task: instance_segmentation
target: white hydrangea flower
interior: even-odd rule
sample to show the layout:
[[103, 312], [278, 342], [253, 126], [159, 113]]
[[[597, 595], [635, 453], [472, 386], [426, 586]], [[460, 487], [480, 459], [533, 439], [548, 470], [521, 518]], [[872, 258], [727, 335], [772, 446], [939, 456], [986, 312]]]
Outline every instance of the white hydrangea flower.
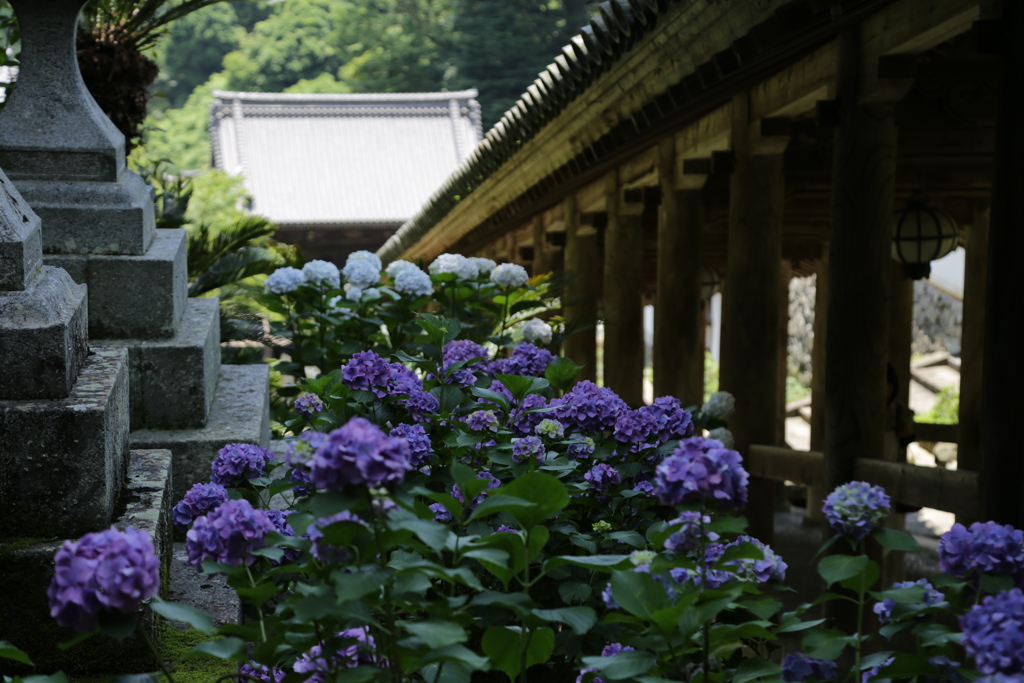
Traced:
[[563, 438], [564, 432], [564, 427], [561, 422], [549, 418], [545, 418], [535, 428], [535, 432], [538, 436], [550, 438], [556, 440]]
[[388, 265], [386, 269], [386, 273], [393, 278], [397, 276], [400, 272], [407, 270], [414, 269], [418, 270], [418, 267], [412, 262], [404, 260], [396, 260]]
[[476, 266], [478, 271], [478, 276], [487, 276], [497, 266], [496, 262], [491, 259], [482, 257], [470, 257], [468, 260]]
[[396, 275], [394, 283], [395, 289], [400, 293], [417, 297], [425, 296], [429, 296], [433, 294], [433, 284], [428, 274], [417, 268], [403, 270]]
[[544, 321], [537, 318], [533, 318], [526, 323], [522, 329], [522, 336], [525, 341], [536, 344], [538, 343], [545, 344], [551, 343], [553, 334], [551, 327]]
[[512, 287], [520, 287], [526, 284], [529, 278], [527, 271], [521, 266], [517, 264], [505, 263], [497, 266], [491, 271], [490, 278], [493, 283], [503, 288]]
[[712, 395], [704, 405], [701, 412], [708, 417], [725, 420], [735, 411], [735, 398], [728, 392], [721, 391]]
[[341, 282], [339, 269], [332, 263], [321, 260], [314, 260], [305, 264], [302, 270], [307, 282], [326, 285], [332, 289], [340, 288]]
[[343, 269], [343, 274], [346, 281], [354, 286], [364, 289], [370, 287], [378, 282], [380, 278], [379, 268], [375, 268], [373, 263], [367, 259], [358, 259], [356, 260], [350, 260]]
[[347, 289], [345, 296], [348, 301], [359, 303], [363, 295], [363, 291], [360, 287], [352, 286]]
[[372, 264], [375, 270], [379, 272], [382, 267], [382, 263], [379, 257], [372, 252], [364, 250], [359, 250], [348, 254], [346, 261], [346, 266], [357, 261], [367, 261]]
[[708, 438], [717, 440], [721, 442], [726, 449], [733, 449], [735, 445], [734, 436], [728, 428], [721, 427], [709, 431]]
[[351, 308], [340, 306], [340, 304], [343, 300], [343, 296], [339, 295], [331, 298], [327, 302], [327, 309], [329, 313], [344, 318], [354, 317], [355, 313]]
[[305, 281], [305, 276], [302, 270], [291, 267], [284, 267], [276, 270], [270, 275], [266, 279], [264, 287], [266, 292], [280, 295], [294, 291], [301, 284]]
[[363, 290], [363, 296], [371, 298], [377, 298], [380, 296], [380, 292], [378, 288], [374, 288], [370, 287], [372, 288], [367, 288]]
[[478, 268], [473, 262], [462, 255], [445, 253], [440, 255], [430, 264], [429, 269], [431, 273], [453, 273], [461, 278], [469, 280], [475, 279], [479, 276]]

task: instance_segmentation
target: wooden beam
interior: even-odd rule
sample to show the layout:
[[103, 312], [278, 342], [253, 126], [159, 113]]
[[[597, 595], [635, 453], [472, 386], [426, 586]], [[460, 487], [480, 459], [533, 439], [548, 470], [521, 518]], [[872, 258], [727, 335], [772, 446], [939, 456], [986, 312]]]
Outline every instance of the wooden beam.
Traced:
[[658, 147], [654, 146], [621, 165], [619, 169], [619, 175], [623, 188], [653, 187], [658, 185]]
[[796, 116], [814, 109], [817, 101], [833, 99], [835, 89], [835, 78], [838, 52], [837, 41], [832, 40], [799, 61], [753, 87], [750, 92], [752, 117], [757, 118]]
[[599, 285], [600, 265], [598, 257], [598, 236], [595, 230], [586, 235], [580, 234], [579, 213], [574, 195], [568, 195], [563, 202], [563, 213], [566, 231], [565, 260], [565, 274], [567, 283], [563, 300], [563, 312], [570, 335], [563, 343], [564, 354], [576, 363], [583, 366], [578, 377], [579, 381], [588, 380], [596, 383], [597, 375], [596, 338], [597, 298]]
[[[830, 278], [829, 257], [829, 246], [824, 242], [816, 264], [812, 359], [810, 441], [810, 449], [816, 451], [824, 451], [826, 405], [825, 395], [826, 389], [826, 360], [828, 317], [828, 302]], [[825, 488], [823, 481], [819, 479], [807, 485], [807, 506], [806, 519], [813, 523], [821, 523], [824, 519], [822, 511], [822, 503], [828, 492]]]
[[988, 202], [976, 203], [973, 220], [966, 230], [965, 268], [961, 352], [959, 419], [957, 462], [958, 469], [976, 472], [980, 470], [981, 459], [980, 448], [980, 429], [982, 394], [982, 381], [984, 362], [985, 296], [985, 284], [987, 271], [990, 206]]
[[[977, 519], [978, 513], [978, 475], [972, 472], [917, 466], [904, 463], [892, 463], [874, 459], [859, 458], [854, 461], [853, 474], [856, 479], [883, 487], [890, 496], [893, 502], [915, 507], [927, 507]], [[750, 476], [775, 481], [791, 481], [798, 484], [813, 485], [824, 480], [824, 454], [814, 451], [807, 452], [765, 445], [751, 445], [745, 463]]]
[[673, 175], [676, 183], [676, 189], [698, 189], [703, 186], [703, 179], [696, 188], [692, 182], [688, 183], [683, 166], [688, 159], [710, 158], [713, 152], [731, 149], [731, 134], [732, 116], [731, 111], [732, 103], [728, 102], [696, 121], [686, 126], [674, 135], [675, 154]]

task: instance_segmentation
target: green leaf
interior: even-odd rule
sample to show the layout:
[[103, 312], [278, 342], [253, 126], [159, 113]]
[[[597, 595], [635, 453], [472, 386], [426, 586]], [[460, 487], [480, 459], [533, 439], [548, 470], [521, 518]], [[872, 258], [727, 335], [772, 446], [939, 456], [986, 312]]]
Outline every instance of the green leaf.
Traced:
[[439, 406], [438, 411], [442, 413], [451, 413], [460, 405], [466, 397], [459, 386], [450, 384], [435, 387], [428, 392], [437, 398], [439, 402]]
[[337, 604], [360, 599], [371, 594], [378, 593], [387, 581], [387, 575], [380, 571], [359, 572], [353, 573], [334, 571], [331, 575], [334, 585], [334, 597]]
[[417, 518], [390, 520], [386, 523], [390, 530], [404, 530], [413, 532], [421, 541], [436, 552], [440, 552], [444, 548], [449, 532], [448, 528], [435, 522]]
[[839, 657], [847, 645], [853, 645], [856, 641], [856, 636], [848, 636], [841, 631], [834, 629], [818, 629], [810, 631], [804, 635], [802, 643], [804, 654], [813, 657], [833, 661]]
[[609, 533], [609, 538], [619, 541], [642, 550], [646, 548], [647, 544], [644, 538], [636, 531], [629, 530], [627, 531], [617, 531]]
[[474, 387], [470, 389], [472, 395], [483, 398], [493, 402], [499, 406], [505, 413], [509, 412], [510, 407], [508, 399], [502, 394], [491, 390], [477, 387]]
[[519, 498], [492, 492], [482, 503], [475, 508], [469, 518], [470, 522], [504, 512], [518, 519], [512, 512], [516, 511], [520, 514], [537, 507], [534, 503]]
[[868, 590], [873, 587], [880, 577], [880, 569], [877, 563], [873, 561], [869, 561], [863, 569], [858, 575], [842, 580], [839, 585], [858, 593]]
[[261, 606], [278, 593], [278, 588], [274, 583], [267, 581], [259, 584], [253, 587], [241, 586], [235, 588], [236, 594], [246, 602], [257, 606]]
[[157, 679], [151, 674], [128, 674], [126, 675], [121, 675], [111, 679], [109, 683], [158, 683]]
[[664, 588], [648, 573], [629, 571], [618, 571], [613, 574], [611, 579], [612, 595], [615, 601], [625, 610], [641, 618], [650, 619], [654, 610], [668, 603], [668, 597]]
[[585, 635], [597, 622], [597, 613], [590, 607], [566, 607], [557, 609], [534, 609], [532, 613], [547, 621], [557, 621], [568, 625], [577, 636]]
[[783, 605], [781, 601], [775, 599], [769, 596], [760, 596], [762, 597], [744, 601], [742, 606], [763, 620], [767, 620], [774, 616]]
[[779, 665], [769, 661], [753, 658], [746, 658], [741, 661], [734, 674], [732, 679], [732, 683], [746, 683], [761, 678], [778, 677], [782, 671]]
[[205, 656], [208, 656], [220, 659], [235, 659], [240, 660], [246, 656], [245, 642], [237, 637], [227, 637], [221, 639], [199, 643], [183, 656], [188, 659]]
[[884, 528], [877, 528], [872, 533], [873, 538], [883, 546], [892, 549], [911, 552], [918, 552], [920, 548], [918, 543], [911, 535], [899, 530]]
[[827, 619], [820, 619], [816, 620], [812, 620], [804, 622], [800, 621], [781, 628], [777, 629], [776, 633], [782, 633], [797, 632], [813, 628], [825, 622]]
[[419, 622], [400, 621], [396, 623], [410, 633], [416, 636], [432, 649], [438, 649], [451, 645], [466, 642], [468, 637], [464, 629], [457, 623], [439, 620], [428, 620]]
[[822, 559], [818, 567], [818, 572], [829, 585], [856, 576], [862, 572], [868, 564], [868, 557], [864, 555], [857, 556], [839, 555], [831, 555]]
[[126, 615], [118, 613], [107, 612], [101, 614], [98, 619], [99, 629], [104, 634], [121, 641], [130, 636], [136, 629], [138, 622], [135, 614]]
[[992, 575], [985, 574], [980, 577], [979, 586], [982, 592], [991, 593], [999, 593], [1013, 588], [1014, 584], [1012, 577], [1005, 575]]
[[565, 485], [555, 477], [541, 472], [531, 472], [498, 489], [503, 495], [517, 498], [536, 504], [531, 508], [521, 508], [508, 512], [526, 531], [558, 513], [568, 505], [569, 497]]
[[58, 672], [51, 675], [34, 675], [23, 678], [21, 683], [69, 683], [68, 679], [63, 672]]
[[544, 564], [544, 571], [548, 572], [563, 565], [570, 564], [590, 569], [610, 571], [632, 565], [628, 555], [597, 555], [593, 556], [559, 556], [548, 559]]
[[184, 604], [169, 602], [157, 597], [149, 604], [152, 610], [169, 620], [186, 624], [208, 634], [213, 633], [214, 629], [213, 623], [209, 615], [193, 607]]
[[622, 680], [639, 676], [647, 672], [654, 666], [655, 658], [653, 654], [642, 651], [625, 651], [610, 657], [595, 656], [591, 657], [584, 657], [582, 661], [585, 667], [596, 668], [603, 677], [610, 680]]
[[593, 591], [588, 584], [577, 581], [566, 581], [559, 585], [559, 594], [563, 601], [567, 603], [582, 602], [586, 600], [591, 596]]
[[[420, 663], [421, 666], [434, 662], [449, 662], [443, 667], [440, 681], [448, 680], [443, 672], [448, 671], [456, 672], [463, 668], [451, 665], [455, 662], [465, 667], [466, 673], [475, 670], [488, 670], [489, 662], [487, 658], [478, 655], [462, 645], [453, 644], [442, 648], [434, 649], [423, 658]], [[426, 680], [435, 681], [433, 675], [428, 675]], [[462, 679], [468, 683], [469, 675]]]
[[35, 666], [26, 653], [15, 647], [10, 643], [6, 641], [0, 641], [0, 658], [4, 658], [13, 660], [30, 666]]
[[554, 649], [554, 631], [549, 628], [534, 629], [525, 635], [519, 627], [504, 627], [497, 626], [486, 629], [482, 641], [482, 648], [491, 660], [493, 666], [506, 673], [514, 681], [521, 670], [521, 648], [526, 647], [526, 667], [546, 663]]
[[335, 675], [331, 683], [367, 683], [377, 678], [381, 670], [373, 666], [361, 666], [349, 669], [343, 669]]
[[569, 391], [579, 372], [584, 366], [578, 365], [570, 359], [566, 357], [557, 357], [545, 368], [545, 377], [550, 383], [553, 386], [564, 392]]
[[458, 487], [465, 501], [473, 501], [487, 486], [491, 480], [478, 478], [475, 470], [459, 462], [453, 462], [450, 467], [450, 474]]
[[522, 401], [529, 392], [533, 383], [533, 378], [514, 375], [497, 374], [493, 377], [508, 389], [517, 403]]

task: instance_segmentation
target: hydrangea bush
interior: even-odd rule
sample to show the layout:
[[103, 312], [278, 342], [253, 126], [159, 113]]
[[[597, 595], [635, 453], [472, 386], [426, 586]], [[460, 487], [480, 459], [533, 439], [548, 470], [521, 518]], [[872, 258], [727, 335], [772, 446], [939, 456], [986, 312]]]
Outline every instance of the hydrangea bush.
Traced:
[[[255, 445], [226, 445], [211, 466], [210, 482], [198, 482], [174, 508], [174, 523], [185, 532], [188, 560], [199, 572], [225, 574], [244, 604], [245, 622], [218, 628], [219, 639], [192, 654], [236, 660], [243, 680], [468, 683], [472, 680], [745, 683], [764, 681], [968, 680], [980, 674], [1003, 679], [1024, 675], [1024, 596], [1018, 587], [1024, 568], [1021, 532], [989, 523], [955, 527], [939, 544], [943, 576], [884, 588], [866, 550], [869, 542], [905, 551], [917, 547], [910, 536], [881, 526], [891, 504], [884, 491], [859, 481], [844, 485], [828, 496], [824, 510], [834, 534], [817, 569], [831, 590], [817, 601], [854, 603], [861, 620], [856, 633], [844, 633], [823, 620], [804, 620], [809, 603], [784, 612], [780, 598], [789, 563], [769, 546], [744, 533], [749, 476], [726, 427], [735, 402], [724, 391], [687, 410], [672, 396], [632, 408], [608, 388], [573, 380], [578, 367], [557, 359], [536, 330], [495, 343], [492, 332], [505, 333], [508, 310], [481, 327], [464, 318], [414, 312], [418, 305], [402, 312], [417, 330], [400, 332], [416, 344], [384, 345], [368, 336], [295, 388], [300, 397], [281, 422], [291, 433], [282, 461]], [[144, 602], [166, 617], [211, 629], [202, 614], [159, 600], [151, 545], [136, 533], [111, 530], [62, 547], [49, 600], [58, 623], [82, 630], [107, 628], [107, 614], [133, 614]], [[489, 261], [445, 255], [426, 273], [411, 263], [392, 263], [381, 277], [379, 261], [355, 254], [338, 274], [318, 264], [280, 300], [297, 306], [305, 296], [336, 297], [341, 280], [363, 291], [396, 289], [402, 276], [430, 279], [433, 295], [464, 303], [485, 291], [506, 310], [526, 275]], [[298, 275], [288, 272], [267, 281], [282, 290]], [[781, 650], [782, 635], [800, 642], [799, 651]], [[914, 644], [900, 652], [886, 644], [898, 637]]]

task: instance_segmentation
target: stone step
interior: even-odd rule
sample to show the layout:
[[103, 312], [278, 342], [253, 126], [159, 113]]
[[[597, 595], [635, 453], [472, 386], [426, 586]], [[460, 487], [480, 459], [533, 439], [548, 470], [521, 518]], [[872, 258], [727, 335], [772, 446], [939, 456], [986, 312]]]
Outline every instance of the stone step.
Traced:
[[220, 367], [220, 331], [219, 300], [215, 298], [191, 298], [186, 301], [185, 310], [174, 337], [166, 340], [93, 340], [92, 345], [99, 348], [127, 347], [129, 353], [131, 420], [131, 429], [187, 429], [203, 427], [206, 423], [216, 390]]
[[180, 229], [168, 230], [156, 230], [156, 237], [144, 255], [112, 255], [44, 254], [44, 264], [66, 269], [76, 283], [88, 285], [89, 335], [91, 339], [169, 339], [175, 335], [184, 310], [187, 292], [186, 232]]
[[125, 474], [128, 450], [129, 424], [129, 377], [127, 351], [123, 349], [101, 349], [87, 356], [69, 396], [61, 399], [0, 400], [0, 474], [0, 538], [19, 536], [69, 536], [104, 527], [111, 522]]
[[[36, 666], [34, 672], [63, 670], [67, 674], [109, 674], [140, 673], [154, 670], [158, 665], [150, 650], [137, 632], [121, 643], [101, 636], [64, 651], [56, 646], [71, 639], [73, 632], [59, 627], [49, 614], [47, 590], [54, 573], [54, 557], [67, 536], [76, 541], [82, 534], [64, 534], [42, 538], [0, 541], [0, 606], [0, 640], [7, 640], [28, 653]], [[165, 450], [132, 450], [129, 457], [127, 471], [127, 485], [120, 494], [126, 510], [113, 522], [120, 530], [129, 526], [149, 532], [161, 564], [161, 575], [163, 582], [170, 574], [172, 548], [171, 529], [171, 453]], [[143, 626], [153, 637], [158, 634], [152, 611], [143, 609]], [[4, 674], [23, 674], [27, 672], [8, 669], [14, 664], [4, 659]], [[161, 585], [161, 594], [167, 596], [170, 586]], [[108, 527], [106, 523], [86, 531], [98, 531]], [[102, 647], [97, 646], [101, 637]]]
[[209, 481], [210, 466], [220, 448], [229, 443], [251, 443], [267, 447], [270, 438], [269, 417], [269, 367], [262, 364], [248, 365], [221, 365], [217, 390], [206, 426], [198, 429], [178, 430], [139, 430], [131, 433], [131, 448], [136, 449], [168, 449], [173, 453], [174, 485], [174, 501], [179, 500], [194, 483]]
[[139, 175], [130, 171], [124, 173], [117, 182], [98, 182], [55, 180], [20, 180], [15, 183], [24, 198], [43, 221], [42, 243], [44, 252], [48, 254], [114, 254], [145, 255], [155, 236], [155, 214], [151, 189]]

